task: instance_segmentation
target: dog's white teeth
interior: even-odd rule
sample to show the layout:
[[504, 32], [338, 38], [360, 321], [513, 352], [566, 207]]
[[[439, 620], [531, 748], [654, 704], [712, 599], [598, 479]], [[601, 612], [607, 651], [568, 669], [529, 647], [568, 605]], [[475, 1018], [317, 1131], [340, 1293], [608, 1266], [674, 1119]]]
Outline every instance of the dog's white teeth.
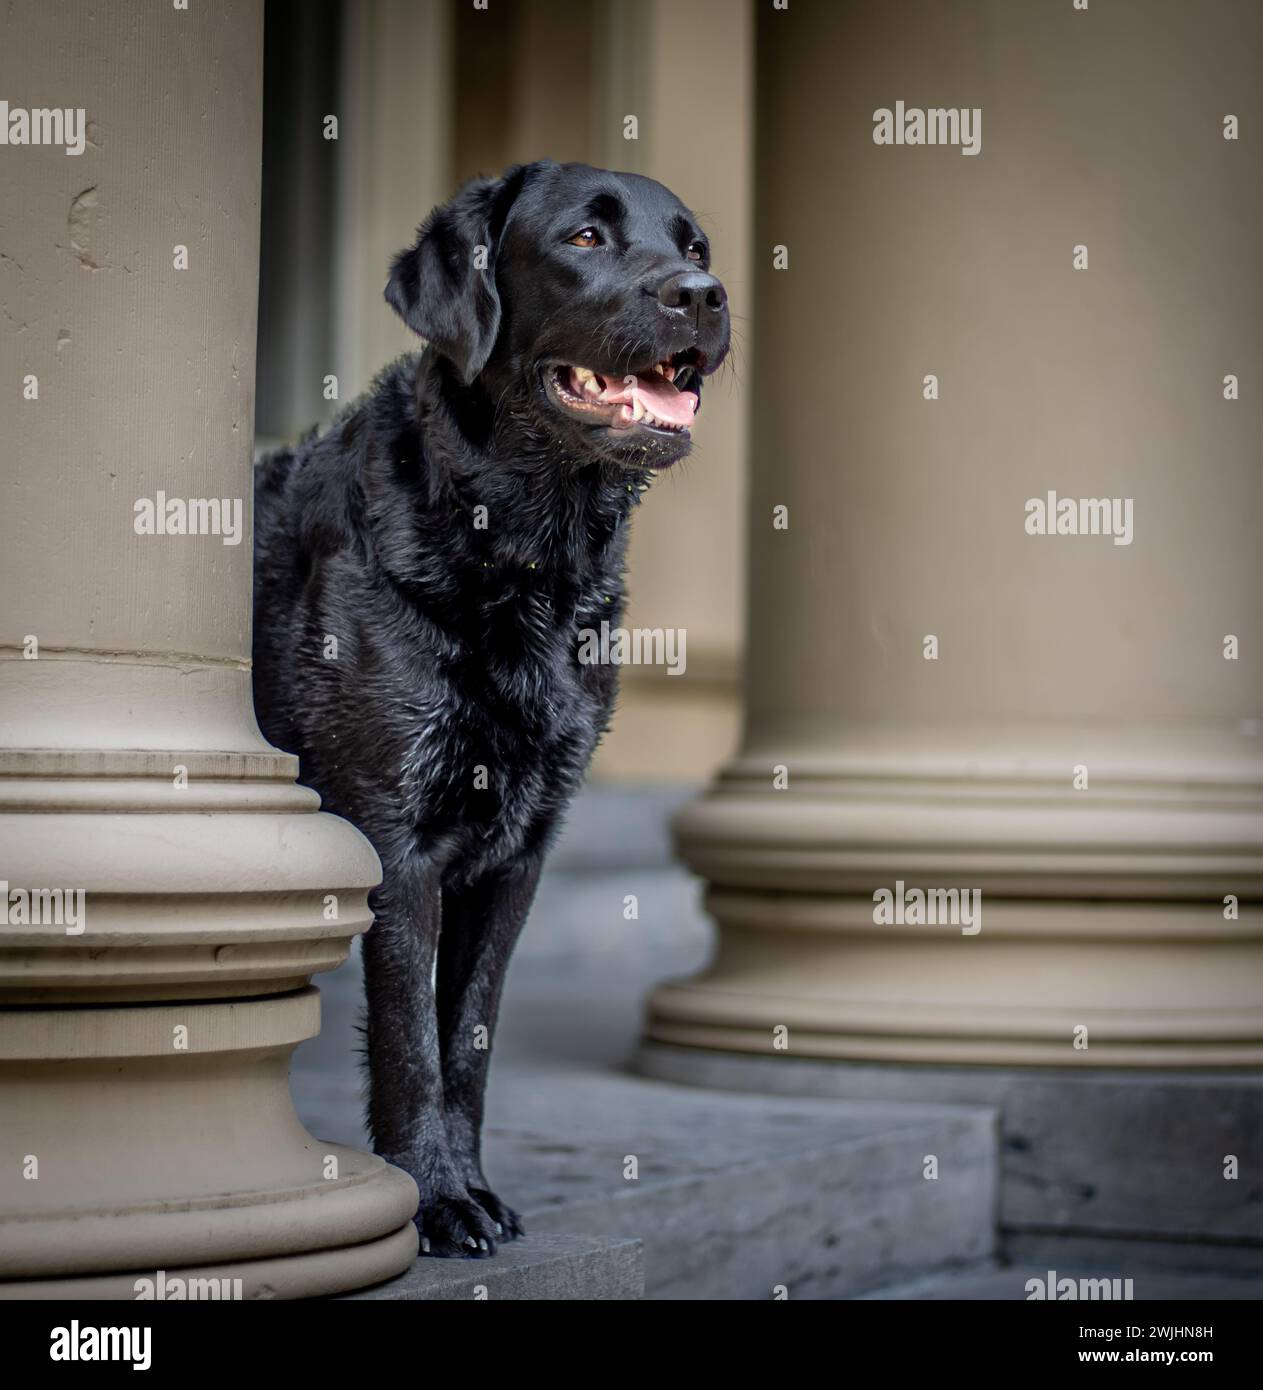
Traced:
[[572, 368], [574, 378], [582, 385], [595, 378], [592, 370], [577, 366]]
[[639, 421], [645, 418], [648, 414], [638, 395], [635, 395], [633, 399], [633, 419]]
[[603, 387], [600, 381], [593, 373], [589, 373], [586, 380], [582, 382], [584, 394], [591, 397], [599, 397], [602, 393]]

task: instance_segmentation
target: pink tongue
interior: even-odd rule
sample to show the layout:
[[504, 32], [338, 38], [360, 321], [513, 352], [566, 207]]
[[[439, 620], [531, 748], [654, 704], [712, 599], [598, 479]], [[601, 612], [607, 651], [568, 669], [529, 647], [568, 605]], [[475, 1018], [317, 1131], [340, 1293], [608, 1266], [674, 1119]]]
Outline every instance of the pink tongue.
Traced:
[[602, 402], [632, 405], [634, 389], [645, 409], [658, 419], [667, 423], [684, 426], [691, 425], [699, 398], [693, 392], [677, 390], [673, 384], [657, 372], [649, 372], [635, 377], [635, 387], [625, 384], [625, 379], [615, 383], [607, 378], [606, 385], [599, 398]]

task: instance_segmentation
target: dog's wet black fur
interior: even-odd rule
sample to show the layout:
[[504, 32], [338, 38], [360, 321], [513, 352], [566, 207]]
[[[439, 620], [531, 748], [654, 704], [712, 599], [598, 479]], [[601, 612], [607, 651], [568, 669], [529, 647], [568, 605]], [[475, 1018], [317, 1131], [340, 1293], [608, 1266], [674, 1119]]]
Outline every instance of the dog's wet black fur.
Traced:
[[564, 383], [582, 384], [562, 363], [584, 368], [614, 396], [640, 382], [654, 400], [653, 364], [669, 364], [677, 387], [698, 393], [729, 347], [724, 289], [708, 272], [709, 249], [694, 216], [664, 187], [642, 177], [544, 161], [469, 184], [421, 228], [416, 245], [395, 258], [385, 298], [430, 346], [392, 365], [324, 434], [264, 458], [256, 469], [254, 687], [260, 725], [271, 742], [299, 756], [302, 780], [366, 834], [382, 860], [384, 880], [371, 899], [376, 922], [365, 938], [370, 1127], [377, 1150], [417, 1179], [422, 1249], [436, 1255], [484, 1255], [521, 1232], [520, 1219], [490, 1191], [480, 1163], [480, 1135], [488, 1060], [503, 975], [554, 831], [612, 714], [617, 669], [579, 663], [580, 631], [620, 622], [629, 516], [653, 474], [688, 452], [687, 431], [626, 422], [620, 407], [572, 399]]

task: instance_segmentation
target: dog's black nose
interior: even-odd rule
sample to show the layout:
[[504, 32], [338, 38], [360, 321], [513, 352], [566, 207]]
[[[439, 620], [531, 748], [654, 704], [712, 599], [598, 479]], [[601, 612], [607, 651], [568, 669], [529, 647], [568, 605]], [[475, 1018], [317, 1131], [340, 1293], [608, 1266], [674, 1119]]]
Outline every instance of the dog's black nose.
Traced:
[[660, 285], [657, 291], [657, 298], [664, 307], [685, 310], [697, 309], [700, 314], [717, 315], [724, 310], [727, 300], [726, 292], [722, 284], [716, 277], [701, 271], [686, 271], [670, 277]]

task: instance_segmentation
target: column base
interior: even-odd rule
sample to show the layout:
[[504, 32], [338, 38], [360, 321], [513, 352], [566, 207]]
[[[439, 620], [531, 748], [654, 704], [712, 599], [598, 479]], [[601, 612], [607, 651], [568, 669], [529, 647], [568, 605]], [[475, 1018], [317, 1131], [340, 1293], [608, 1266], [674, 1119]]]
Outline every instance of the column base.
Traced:
[[661, 985], [649, 996], [649, 1041], [767, 1056], [884, 1062], [1088, 1068], [1253, 1067], [1263, 1066], [1263, 1010], [1258, 993], [1263, 971], [1263, 928], [1255, 905], [1243, 906], [1240, 919], [1226, 922], [1218, 903], [1048, 902], [986, 898], [980, 932], [966, 936], [959, 925], [875, 925], [872, 898], [754, 892], [712, 891], [706, 900], [721, 929], [716, 959], [695, 979]]
[[[240, 1261], [164, 1270], [160, 1286], [162, 1301], [199, 1301], [289, 1299], [332, 1296], [382, 1283], [406, 1271], [414, 1263], [418, 1245], [415, 1225], [409, 1220], [396, 1231], [378, 1239], [354, 1246], [244, 1262]], [[138, 1280], [156, 1281], [155, 1271], [24, 1281], [0, 1281], [0, 1300], [98, 1300], [123, 1301], [159, 1295], [138, 1292]]]
[[0, 1091], [6, 1109], [0, 1149], [0, 1298], [36, 1297], [32, 1290], [84, 1291], [83, 1296], [137, 1298], [137, 1280], [182, 1277], [243, 1279], [241, 1297], [292, 1297], [342, 1291], [399, 1274], [417, 1254], [413, 1214], [419, 1197], [413, 1180], [374, 1155], [316, 1140], [302, 1127], [289, 1096], [288, 1071], [293, 1048], [319, 1031], [319, 992], [312, 987], [266, 999], [85, 1008], [6, 1009], [0, 1012]]
[[[137, 1280], [180, 1277], [242, 1279], [242, 1297], [293, 1297], [346, 1290], [399, 1274], [415, 1256], [416, 1185], [376, 1156], [316, 1140], [298, 1121], [287, 1076], [294, 1047], [319, 1032], [319, 997], [309, 978], [344, 962], [354, 937], [371, 925], [366, 892], [381, 876], [373, 849], [348, 823], [319, 812], [319, 797], [294, 783], [295, 759], [258, 750], [11, 750], [0, 753], [1, 879], [15, 896], [0, 943], [0, 1299], [39, 1296], [137, 1297]], [[88, 691], [73, 662], [61, 662], [66, 689]], [[248, 712], [248, 672], [238, 672], [235, 694]]]
[[[1263, 764], [1255, 737], [1227, 728], [1103, 728], [862, 730], [827, 752], [804, 747], [743, 753], [675, 822], [682, 857], [711, 884], [706, 903], [720, 930], [715, 960], [698, 978], [661, 985], [649, 999], [650, 1041], [747, 1053], [876, 1062], [1049, 1067], [1223, 1068], [1263, 1066]], [[1075, 790], [1070, 773], [1079, 762], [1092, 768], [1091, 789]], [[783, 791], [770, 780], [775, 765], [794, 769]]]

